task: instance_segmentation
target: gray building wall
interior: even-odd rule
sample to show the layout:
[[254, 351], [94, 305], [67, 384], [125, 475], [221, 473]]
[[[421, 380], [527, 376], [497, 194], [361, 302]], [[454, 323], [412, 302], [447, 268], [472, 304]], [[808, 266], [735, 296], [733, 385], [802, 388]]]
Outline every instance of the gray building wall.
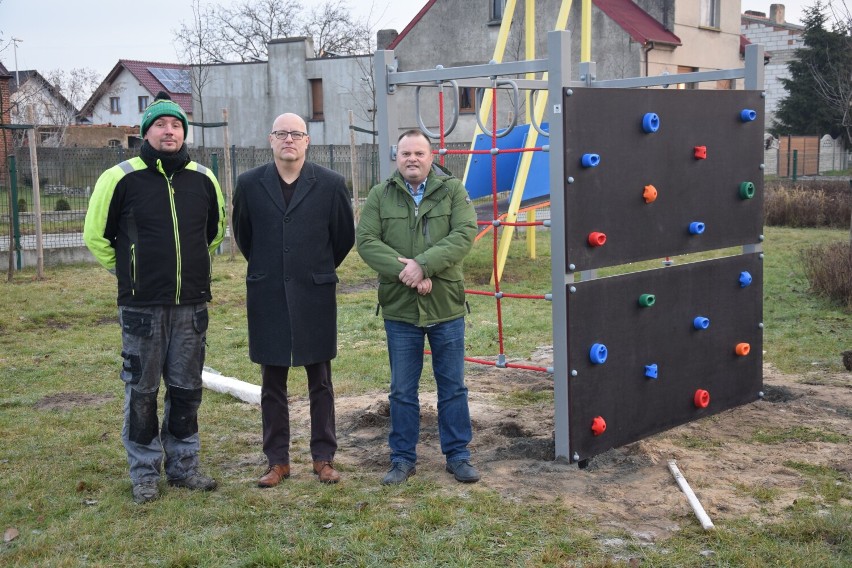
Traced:
[[[241, 147], [268, 147], [268, 134], [275, 118], [281, 113], [290, 112], [298, 114], [307, 120], [312, 144], [350, 144], [348, 111], [352, 109], [355, 115], [355, 125], [367, 129], [373, 126], [365, 109], [371, 108], [372, 94], [371, 81], [362, 81], [363, 77], [370, 77], [371, 56], [363, 56], [332, 58], [315, 58], [312, 41], [308, 38], [285, 38], [271, 41], [268, 46], [268, 61], [218, 64], [205, 67], [208, 75], [201, 91], [201, 101], [196, 97], [194, 104], [197, 114], [196, 121], [206, 123], [223, 122], [222, 109], [228, 108], [228, 126], [229, 144]], [[196, 146], [223, 146], [223, 128], [207, 128], [203, 138], [199, 127], [194, 127]], [[312, 108], [311, 79], [322, 80], [324, 120], [311, 120]], [[359, 143], [370, 141], [361, 136], [355, 141]]]

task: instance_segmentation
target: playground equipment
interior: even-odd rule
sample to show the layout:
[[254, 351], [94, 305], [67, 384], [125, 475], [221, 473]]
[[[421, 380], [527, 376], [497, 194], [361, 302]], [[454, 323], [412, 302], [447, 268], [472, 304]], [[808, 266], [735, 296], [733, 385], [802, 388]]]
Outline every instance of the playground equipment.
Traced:
[[[556, 456], [584, 465], [590, 457], [661, 431], [762, 397], [762, 223], [763, 47], [747, 45], [745, 68], [654, 77], [596, 81], [593, 61], [580, 64], [581, 81], [571, 81], [570, 33], [559, 31], [548, 33], [548, 59], [402, 72], [396, 70], [392, 51], [375, 54], [381, 176], [388, 177], [394, 166], [394, 143], [401, 124], [393, 98], [415, 88], [475, 87], [496, 93], [499, 89], [540, 91], [536, 107], [546, 98], [549, 112], [546, 145], [524, 149], [523, 161], [548, 149], [551, 221], [554, 411]], [[597, 269], [652, 259], [731, 248], [742, 247], [741, 254], [600, 278]], [[637, 89], [668, 84], [744, 79], [745, 91]], [[498, 167], [496, 110], [490, 127], [492, 172]], [[498, 329], [501, 294], [495, 254]], [[517, 226], [499, 220], [495, 202], [493, 219], [482, 224]], [[545, 72], [546, 80], [507, 78]], [[440, 104], [439, 151], [443, 149], [443, 108]], [[501, 338], [497, 366], [506, 366]], [[543, 115], [537, 115], [533, 125], [544, 124]]]

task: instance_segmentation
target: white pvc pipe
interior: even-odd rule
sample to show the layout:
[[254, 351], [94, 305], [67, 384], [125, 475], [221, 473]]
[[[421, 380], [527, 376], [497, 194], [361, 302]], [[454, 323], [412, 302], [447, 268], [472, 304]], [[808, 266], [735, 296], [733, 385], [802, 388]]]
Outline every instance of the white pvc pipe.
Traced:
[[212, 369], [206, 367], [202, 372], [202, 381], [203, 387], [214, 391], [231, 395], [246, 402], [254, 404], [260, 404], [262, 387], [233, 378], [224, 376]]
[[677, 482], [680, 488], [686, 496], [696, 515], [701, 523], [702, 527], [706, 530], [714, 529], [714, 525], [689, 485], [677, 467], [675, 460], [669, 460], [668, 465], [670, 470]]

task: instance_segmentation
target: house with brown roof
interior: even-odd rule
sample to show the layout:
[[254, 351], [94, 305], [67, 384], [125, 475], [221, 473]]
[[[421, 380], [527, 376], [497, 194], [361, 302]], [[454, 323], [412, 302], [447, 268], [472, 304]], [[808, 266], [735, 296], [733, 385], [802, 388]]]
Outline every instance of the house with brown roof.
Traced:
[[[616, 79], [736, 68], [742, 66], [740, 46], [740, 15], [738, 2], [697, 2], [693, 0], [592, 0], [591, 29], [591, 60], [596, 64], [596, 80]], [[400, 71], [435, 68], [436, 64], [451, 67], [486, 63], [492, 59], [506, 1], [472, 2], [465, 0], [429, 0], [403, 31], [383, 30], [379, 32], [378, 48], [393, 49]], [[536, 0], [535, 7], [536, 59], [547, 57], [546, 33], [553, 30], [562, 0]], [[524, 36], [526, 14], [524, 1], [517, 1], [503, 61], [517, 61], [527, 59]], [[578, 81], [581, 49], [581, 2], [573, 1], [566, 28], [572, 33], [572, 71]], [[462, 115], [450, 141], [469, 141], [475, 128], [473, 98], [470, 93], [462, 93]], [[412, 101], [398, 98], [402, 129], [418, 127]], [[428, 128], [437, 130], [437, 103], [426, 101], [424, 94], [420, 112]], [[675, 88], [725, 89], [743, 88], [732, 80], [682, 85]]]
[[[10, 116], [12, 124], [36, 124], [36, 143], [43, 146], [56, 147], [63, 145], [67, 129], [76, 123], [79, 110], [60, 91], [57, 87], [35, 70], [19, 70], [12, 73], [9, 85], [9, 96]], [[25, 143], [24, 131], [18, 131], [18, 144]]]
[[[93, 126], [108, 126], [139, 127], [141, 115], [159, 91], [166, 91], [183, 110], [191, 122], [193, 114], [192, 93], [189, 66], [179, 64], [130, 60], [120, 59], [79, 112]], [[138, 134], [127, 136], [123, 130], [116, 130], [117, 144], [126, 147], [134, 147], [142, 144]], [[186, 139], [187, 144], [192, 144], [192, 128]]]

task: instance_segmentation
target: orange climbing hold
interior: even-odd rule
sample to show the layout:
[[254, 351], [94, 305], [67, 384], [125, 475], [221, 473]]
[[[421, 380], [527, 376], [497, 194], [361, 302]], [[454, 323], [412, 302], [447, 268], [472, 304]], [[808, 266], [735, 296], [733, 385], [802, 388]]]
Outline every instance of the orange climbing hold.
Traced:
[[656, 188], [652, 185], [645, 185], [643, 193], [643, 197], [646, 203], [651, 203], [655, 201], [657, 197], [658, 193]]
[[747, 356], [750, 351], [750, 345], [744, 342], [736, 344], [735, 351], [736, 355], [741, 356]]
[[708, 391], [702, 389], [698, 389], [695, 393], [694, 398], [694, 403], [697, 408], [705, 408], [709, 406], [710, 400], [710, 395]]

